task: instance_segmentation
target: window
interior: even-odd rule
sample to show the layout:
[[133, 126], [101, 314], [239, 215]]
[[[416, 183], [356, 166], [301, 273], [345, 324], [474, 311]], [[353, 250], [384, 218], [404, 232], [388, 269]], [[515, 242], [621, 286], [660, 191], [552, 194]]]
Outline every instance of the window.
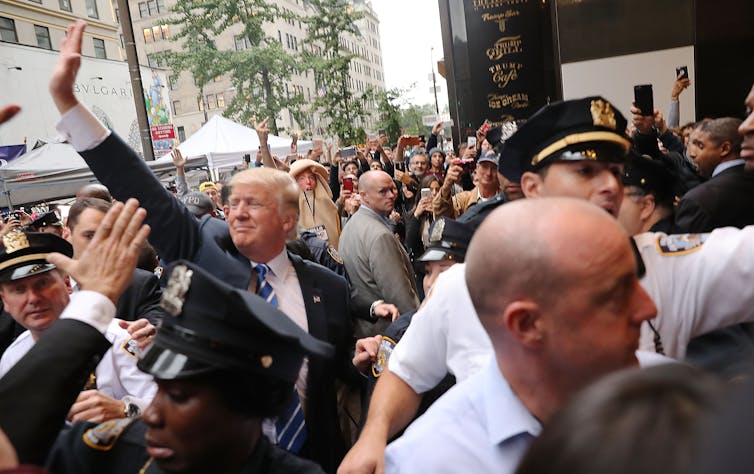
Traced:
[[64, 10], [70, 12], [72, 11], [70, 0], [59, 0], [59, 5], [61, 10]]
[[158, 12], [164, 13], [168, 11], [167, 10], [165, 7], [164, 0], [157, 0], [156, 3]]
[[125, 49], [124, 37], [123, 34], [121, 34], [119, 35], [120, 43], [120, 47], [124, 49]]
[[148, 0], [147, 4], [148, 10], [148, 12], [150, 16], [155, 14], [158, 13], [157, 5], [155, 0]]
[[161, 25], [160, 27], [163, 39], [167, 39], [170, 37], [169, 30], [169, 26], [167, 25]]
[[181, 103], [179, 100], [175, 100], [172, 102], [173, 108], [173, 114], [176, 115], [180, 115], [182, 111], [181, 107]]
[[216, 97], [214, 94], [210, 94], [208, 95], [207, 96], [207, 108], [211, 110], [212, 109], [217, 108], [217, 102]]
[[95, 50], [95, 57], [105, 59], [107, 58], [104, 40], [97, 38], [93, 38], [94, 52]]
[[159, 26], [153, 26], [152, 29], [152, 33], [154, 41], [159, 41], [157, 40], [162, 39], [161, 32], [161, 30]]
[[144, 31], [143, 32], [145, 43], [151, 43], [153, 40], [152, 34], [152, 30], [150, 28], [146, 28], [142, 30]]
[[138, 3], [140, 16], [142, 18], [149, 15], [148, 14], [147, 6], [146, 2], [140, 2]]
[[147, 58], [148, 66], [151, 68], [155, 68], [159, 66], [159, 62], [157, 58], [156, 54], [147, 54]]
[[99, 18], [96, 0], [86, 0], [87, 14], [89, 17], [94, 18]]
[[4, 17], [0, 17], [0, 39], [1, 41], [17, 43], [18, 41], [15, 26], [14, 20]]
[[225, 103], [224, 96], [221, 92], [220, 94], [217, 94], [217, 102], [218, 108], [223, 108], [225, 107]]
[[115, 19], [116, 23], [120, 24], [119, 11], [119, 9], [117, 8], [114, 9]]
[[234, 37], [234, 39], [236, 51], [238, 51], [251, 48], [251, 44], [247, 36], [237, 35], [239, 36]]
[[198, 105], [199, 111], [204, 111], [204, 102], [203, 98], [200, 98], [198, 101]]
[[185, 129], [183, 126], [179, 126], [177, 127], [178, 137], [179, 141], [181, 142], [185, 141], [186, 138], [185, 133]]
[[50, 40], [49, 29], [46, 27], [35, 25], [35, 32], [38, 46], [45, 49], [52, 49]]

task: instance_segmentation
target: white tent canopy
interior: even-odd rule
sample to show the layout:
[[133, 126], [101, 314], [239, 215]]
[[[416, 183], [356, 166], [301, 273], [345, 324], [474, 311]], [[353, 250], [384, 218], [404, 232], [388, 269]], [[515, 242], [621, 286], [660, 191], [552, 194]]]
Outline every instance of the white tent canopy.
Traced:
[[[209, 168], [227, 168], [241, 165], [243, 155], [249, 154], [254, 161], [260, 146], [256, 131], [219, 115], [215, 115], [208, 120], [208, 122], [177, 147], [186, 158], [206, 156]], [[290, 154], [291, 139], [273, 135], [269, 135], [268, 142], [272, 154], [284, 157]], [[312, 142], [298, 140], [298, 153], [305, 152], [312, 148]], [[162, 159], [170, 155], [165, 155]]]
[[[10, 203], [17, 205], [56, 199], [75, 195], [79, 188], [88, 183], [97, 182], [84, 160], [69, 144], [53, 142], [31, 151], [0, 168], [0, 207], [8, 207]], [[155, 173], [174, 170], [172, 160], [169, 155], [158, 160], [146, 163]], [[189, 160], [188, 166], [202, 166], [207, 164], [203, 158]]]

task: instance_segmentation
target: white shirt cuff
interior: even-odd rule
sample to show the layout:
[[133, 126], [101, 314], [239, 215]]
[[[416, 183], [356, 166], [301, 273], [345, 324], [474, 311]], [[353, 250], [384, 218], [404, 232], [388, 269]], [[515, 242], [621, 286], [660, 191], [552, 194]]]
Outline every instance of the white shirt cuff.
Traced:
[[95, 291], [81, 290], [70, 295], [70, 301], [62, 313], [61, 318], [68, 318], [78, 320], [88, 324], [104, 334], [115, 316], [116, 308], [110, 299]]
[[62, 115], [56, 127], [59, 132], [64, 135], [67, 140], [74, 148], [78, 152], [90, 150], [102, 143], [111, 133], [87, 107], [80, 103]]

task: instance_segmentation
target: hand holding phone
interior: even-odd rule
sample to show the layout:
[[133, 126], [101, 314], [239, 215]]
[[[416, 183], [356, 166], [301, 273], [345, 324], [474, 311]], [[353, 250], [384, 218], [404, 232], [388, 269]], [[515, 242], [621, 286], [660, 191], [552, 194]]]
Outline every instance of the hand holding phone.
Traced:
[[422, 199], [429, 198], [431, 195], [431, 189], [429, 188], [422, 188], [420, 192], [420, 198]]
[[354, 184], [353, 177], [344, 177], [343, 180], [343, 190], [346, 191], [353, 193], [354, 191]]
[[636, 106], [640, 111], [642, 116], [654, 116], [653, 96], [652, 85], [650, 84], [645, 84], [643, 85], [638, 85], [634, 86], [634, 95]]
[[467, 139], [467, 146], [471, 148], [476, 148], [477, 144], [477, 138], [474, 136], [469, 136]]

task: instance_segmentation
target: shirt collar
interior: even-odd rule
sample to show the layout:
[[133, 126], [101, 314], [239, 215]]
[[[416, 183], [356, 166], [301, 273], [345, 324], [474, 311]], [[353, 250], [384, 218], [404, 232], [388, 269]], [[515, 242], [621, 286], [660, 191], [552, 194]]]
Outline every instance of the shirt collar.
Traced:
[[363, 209], [368, 212], [379, 218], [386, 226], [390, 227], [388, 220], [388, 219], [381, 215], [364, 204], [361, 204], [360, 209]]
[[489, 438], [490, 442], [495, 445], [502, 444], [522, 435], [533, 437], [538, 436], [541, 431], [541, 424], [525, 407], [512, 390], [510, 386], [501, 373], [494, 357], [485, 371], [482, 387]]
[[[291, 266], [290, 260], [288, 258], [287, 250], [284, 248], [279, 254], [269, 261], [264, 263], [270, 268], [272, 275], [281, 280], [284, 280]], [[259, 262], [250, 261], [251, 267], [254, 268]]]
[[729, 161], [723, 162], [716, 166], [712, 174], [712, 178], [722, 172], [735, 166], [740, 165], [745, 163], [745, 159], [735, 159]]

